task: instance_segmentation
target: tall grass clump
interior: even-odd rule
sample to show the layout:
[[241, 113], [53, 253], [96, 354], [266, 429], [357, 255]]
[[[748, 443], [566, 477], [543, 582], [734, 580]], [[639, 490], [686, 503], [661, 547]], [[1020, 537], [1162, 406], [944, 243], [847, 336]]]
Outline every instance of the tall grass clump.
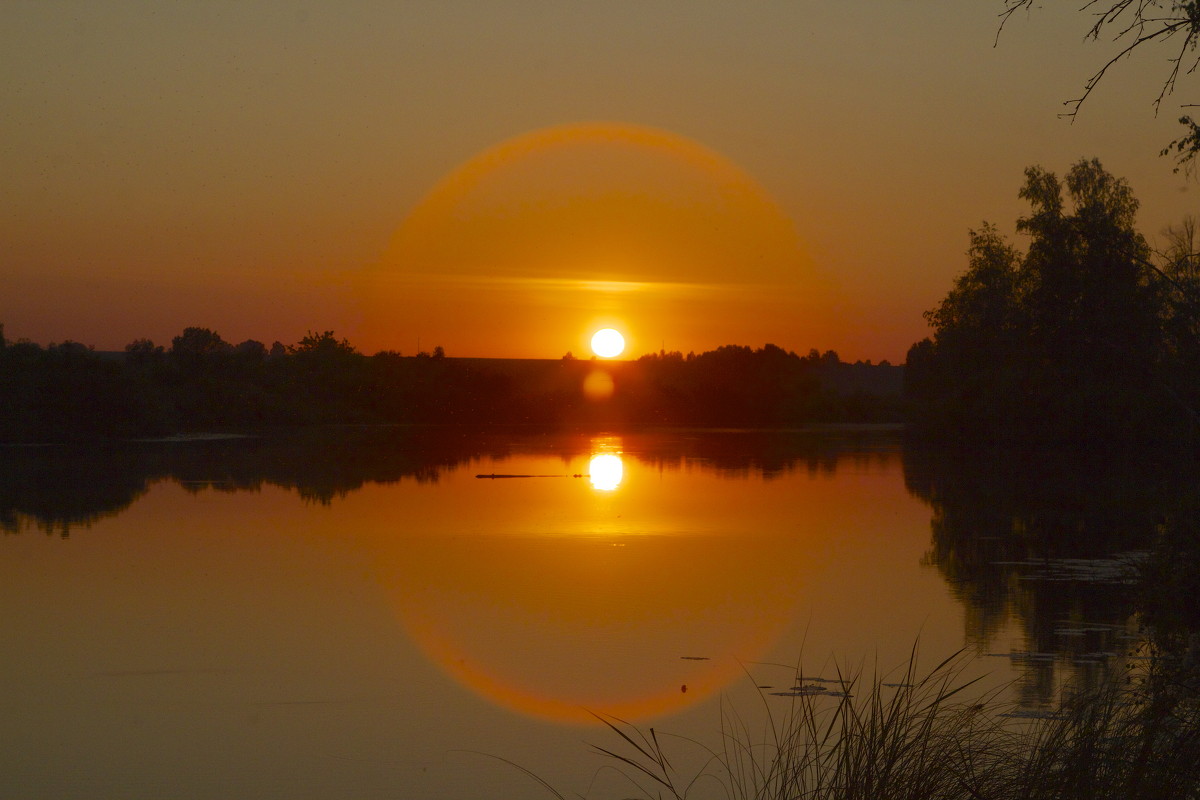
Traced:
[[[960, 653], [921, 675], [916, 669], [916, 652], [898, 677], [849, 675], [819, 684], [805, 683], [801, 676], [784, 703], [760, 691], [762, 712], [754, 726], [729, 705], [722, 708], [720, 746], [711, 747], [612, 718], [600, 718], [617, 738], [612, 746], [594, 748], [623, 773], [636, 796], [649, 798], [751, 800], [938, 800], [1062, 800], [1078, 798], [1200, 798], [1200, 731], [1197, 686], [1178, 675], [1151, 674], [1071, 695], [1054, 714], [1027, 716], [999, 698], [1005, 688], [982, 691], [974, 681], [960, 680], [967, 658]], [[677, 755], [698, 756], [704, 766], [683, 774], [672, 764]]]

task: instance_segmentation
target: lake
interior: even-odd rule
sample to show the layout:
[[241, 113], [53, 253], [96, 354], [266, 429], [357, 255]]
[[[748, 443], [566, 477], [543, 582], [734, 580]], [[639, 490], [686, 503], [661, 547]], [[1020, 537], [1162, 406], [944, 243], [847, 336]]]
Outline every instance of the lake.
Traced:
[[1050, 457], [1004, 462], [921, 450], [888, 431], [751, 432], [666, 430], [624, 433], [349, 429], [317, 438], [135, 443], [87, 449], [15, 448], [0, 455], [0, 716], [0, 795], [16, 798], [432, 798], [548, 796], [516, 763], [566, 792], [607, 798], [630, 789], [590, 746], [619, 744], [593, 715], [609, 715], [716, 745], [724, 707], [754, 720], [773, 704], [785, 707], [799, 667], [807, 680], [902, 669], [919, 640], [918, 662], [929, 667], [965, 647], [964, 681], [980, 675], [1019, 711], [1053, 708], [1062, 685], [1128, 666], [1138, 638], [1131, 586], [1164, 484], [1144, 468]]

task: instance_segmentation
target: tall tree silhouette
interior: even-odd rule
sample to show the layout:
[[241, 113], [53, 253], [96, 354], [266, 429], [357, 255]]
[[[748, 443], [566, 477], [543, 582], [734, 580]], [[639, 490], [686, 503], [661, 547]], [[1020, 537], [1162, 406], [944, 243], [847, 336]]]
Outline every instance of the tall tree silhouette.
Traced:
[[1033, 213], [1017, 221], [1017, 230], [1031, 235], [1031, 241], [1022, 272], [1032, 354], [1064, 377], [1124, 386], [1145, 379], [1147, 365], [1154, 360], [1160, 340], [1157, 289], [1146, 269], [1151, 254], [1143, 237], [1133, 228], [1138, 205], [1127, 182], [1104, 171], [1098, 159], [1078, 162], [1066, 176], [1066, 192], [1074, 208], [1071, 214], [1064, 207], [1063, 187], [1054, 174], [1037, 167], [1029, 168], [1020, 196], [1029, 201]]
[[990, 225], [971, 233], [970, 265], [941, 304], [927, 314], [935, 337], [911, 349], [907, 386], [927, 421], [979, 437], [1080, 440], [1098, 437], [1108, 440], [1168, 436], [1183, 414], [1165, 373], [1172, 367], [1162, 324], [1165, 311], [1162, 272], [1151, 265], [1149, 246], [1133, 226], [1138, 203], [1126, 181], [1107, 173], [1096, 158], [1075, 163], [1063, 181], [1040, 167], [1027, 168], [1020, 196], [1030, 203], [1030, 213], [1017, 221], [1017, 230], [1030, 236], [1029, 250], [1020, 255]]

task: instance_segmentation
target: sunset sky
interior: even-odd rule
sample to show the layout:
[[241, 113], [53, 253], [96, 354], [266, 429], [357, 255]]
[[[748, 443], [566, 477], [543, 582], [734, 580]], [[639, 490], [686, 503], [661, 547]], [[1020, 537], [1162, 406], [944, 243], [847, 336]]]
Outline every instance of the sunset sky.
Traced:
[[728, 343], [837, 350], [844, 358], [902, 361], [909, 344], [927, 334], [922, 317], [964, 268], [968, 229], [988, 219], [1008, 232], [1025, 208], [1016, 195], [1028, 164], [1063, 173], [1079, 158], [1096, 156], [1141, 199], [1140, 229], [1151, 238], [1195, 210], [1196, 183], [1156, 154], [1178, 134], [1179, 105], [1197, 99], [1186, 80], [1156, 118], [1152, 104], [1169, 67], [1163, 51], [1147, 51], [1107, 77], [1072, 125], [1056, 116], [1113, 48], [1082, 41], [1090, 19], [1067, 2], [1014, 18], [996, 43], [1001, 0], [728, 3], [202, 2], [21, 2], [5, 2], [0, 49], [0, 313], [6, 336], [44, 343], [72, 339], [112, 351], [141, 336], [165, 345], [186, 326], [211, 327], [229, 341], [295, 342], [309, 330], [333, 330], [365, 351], [445, 348], [449, 356], [559, 357], [569, 349], [582, 355], [596, 326], [622, 330], [634, 356], [653, 350], [704, 350]]

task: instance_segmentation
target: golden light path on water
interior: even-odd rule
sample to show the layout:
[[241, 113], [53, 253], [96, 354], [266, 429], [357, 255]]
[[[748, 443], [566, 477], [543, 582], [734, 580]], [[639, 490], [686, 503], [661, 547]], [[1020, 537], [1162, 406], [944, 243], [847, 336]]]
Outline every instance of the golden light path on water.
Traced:
[[[404, 628], [425, 654], [458, 681], [495, 704], [538, 717], [576, 723], [594, 722], [593, 712], [637, 720], [680, 711], [745, 677], [744, 664], [766, 654], [792, 620], [797, 599], [796, 569], [780, 551], [794, 551], [795, 530], [747, 525], [740, 507], [755, 492], [711, 474], [691, 475], [684, 481], [623, 453], [619, 437], [594, 440], [591, 453], [560, 460], [556, 457], [512, 457], [495, 471], [553, 477], [485, 481], [457, 474], [440, 490], [462, 495], [453, 529], [408, 535], [381, 559], [382, 575]], [[406, 509], [406, 517], [421, 519], [420, 509]], [[694, 494], [698, 478], [704, 494]]]

